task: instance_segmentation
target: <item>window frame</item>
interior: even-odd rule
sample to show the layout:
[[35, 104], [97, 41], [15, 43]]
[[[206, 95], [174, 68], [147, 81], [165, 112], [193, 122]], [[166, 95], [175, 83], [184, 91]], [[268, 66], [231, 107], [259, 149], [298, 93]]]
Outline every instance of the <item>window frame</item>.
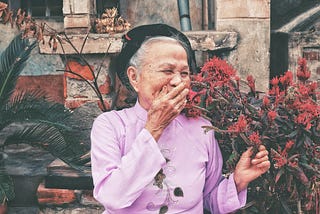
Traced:
[[[50, 7], [49, 2], [53, 0], [44, 0], [44, 7], [43, 5], [44, 11], [44, 15], [42, 16], [35, 15], [33, 14], [32, 3], [33, 0], [18, 0], [20, 1], [12, 0], [5, 0], [4, 2], [8, 4], [8, 8], [11, 10], [16, 10], [20, 8], [26, 11], [27, 14], [32, 16], [34, 18], [54, 18], [63, 17], [63, 0], [60, 0], [61, 6], [61, 13], [55, 14], [56, 15], [51, 15], [52, 7]], [[38, 7], [41, 8], [41, 7], [42, 6]], [[54, 0], [56, 1], [58, 0]]]

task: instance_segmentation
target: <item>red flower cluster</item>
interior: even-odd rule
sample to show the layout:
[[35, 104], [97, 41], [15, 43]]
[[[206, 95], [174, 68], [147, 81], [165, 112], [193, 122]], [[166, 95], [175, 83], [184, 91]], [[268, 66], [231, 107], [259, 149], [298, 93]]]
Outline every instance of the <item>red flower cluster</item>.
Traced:
[[299, 64], [297, 71], [297, 78], [301, 81], [305, 81], [309, 79], [311, 74], [311, 73], [312, 72], [308, 71], [306, 59], [302, 58], [300, 60], [299, 58], [298, 66]]
[[233, 124], [228, 127], [228, 129], [230, 132], [234, 132], [238, 133], [243, 132], [247, 130], [247, 121], [244, 115], [240, 115], [237, 121]]
[[224, 172], [228, 173], [233, 170], [237, 159], [247, 146], [265, 145], [270, 152], [274, 164], [269, 174], [264, 175], [252, 190], [260, 189], [259, 193], [254, 191], [248, 193], [253, 194], [252, 198], [260, 198], [254, 194], [259, 194], [262, 190], [266, 192], [264, 201], [272, 201], [278, 198], [297, 199], [305, 196], [301, 201], [304, 206], [305, 211], [311, 212], [319, 208], [317, 200], [320, 196], [320, 118], [319, 91], [319, 87], [316, 82], [308, 81], [311, 74], [307, 67], [305, 59], [299, 59], [296, 81], [294, 81], [293, 72], [287, 71], [284, 75], [271, 79], [270, 84], [271, 88], [266, 95], [259, 97], [260, 93], [256, 91], [254, 76], [248, 76], [246, 83], [250, 91], [240, 89], [240, 79], [236, 74], [235, 70], [223, 60], [215, 57], [203, 65], [200, 73], [192, 77], [192, 84], [185, 113], [190, 117], [202, 116], [211, 121], [212, 126], [205, 129], [214, 130], [223, 154], [225, 162]]

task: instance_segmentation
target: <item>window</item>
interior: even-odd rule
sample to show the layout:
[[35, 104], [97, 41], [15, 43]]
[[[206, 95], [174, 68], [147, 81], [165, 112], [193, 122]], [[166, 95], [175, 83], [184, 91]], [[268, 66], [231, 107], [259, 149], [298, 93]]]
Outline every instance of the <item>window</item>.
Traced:
[[96, 0], [96, 8], [98, 17], [100, 17], [102, 15], [106, 8], [112, 8], [114, 7], [118, 9], [118, 11], [120, 11], [119, 8], [120, 10], [119, 6], [120, 8], [119, 4], [119, 0]]
[[27, 14], [32, 16], [33, 17], [47, 17], [62, 16], [63, 14], [62, 10], [63, 4], [63, 0], [13, 0], [7, 0], [3, 2], [7, 2], [9, 6], [9, 9], [14, 10], [16, 10], [20, 8], [27, 12]]

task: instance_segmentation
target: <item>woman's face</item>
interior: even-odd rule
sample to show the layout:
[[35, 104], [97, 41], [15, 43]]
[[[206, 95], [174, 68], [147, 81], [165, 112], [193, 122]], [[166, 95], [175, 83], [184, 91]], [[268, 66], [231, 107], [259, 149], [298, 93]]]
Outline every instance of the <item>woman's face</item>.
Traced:
[[184, 48], [178, 43], [160, 41], [149, 44], [147, 49], [146, 58], [142, 61], [141, 65], [138, 69], [131, 66], [127, 69], [130, 82], [136, 91], [138, 95], [139, 102], [142, 107], [147, 110], [149, 109], [153, 101], [165, 85], [168, 89], [168, 91], [175, 87], [182, 82], [186, 83], [186, 87], [189, 87], [190, 83], [190, 70], [187, 59], [187, 54]]

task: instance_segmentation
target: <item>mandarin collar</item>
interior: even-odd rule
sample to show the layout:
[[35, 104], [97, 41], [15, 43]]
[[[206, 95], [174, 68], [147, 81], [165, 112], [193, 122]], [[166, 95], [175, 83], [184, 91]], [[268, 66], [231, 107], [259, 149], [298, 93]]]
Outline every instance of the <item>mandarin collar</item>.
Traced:
[[148, 114], [147, 110], [144, 109], [139, 103], [138, 98], [134, 107], [134, 110], [138, 117], [140, 119], [144, 121], [148, 120], [147, 119], [147, 114]]

